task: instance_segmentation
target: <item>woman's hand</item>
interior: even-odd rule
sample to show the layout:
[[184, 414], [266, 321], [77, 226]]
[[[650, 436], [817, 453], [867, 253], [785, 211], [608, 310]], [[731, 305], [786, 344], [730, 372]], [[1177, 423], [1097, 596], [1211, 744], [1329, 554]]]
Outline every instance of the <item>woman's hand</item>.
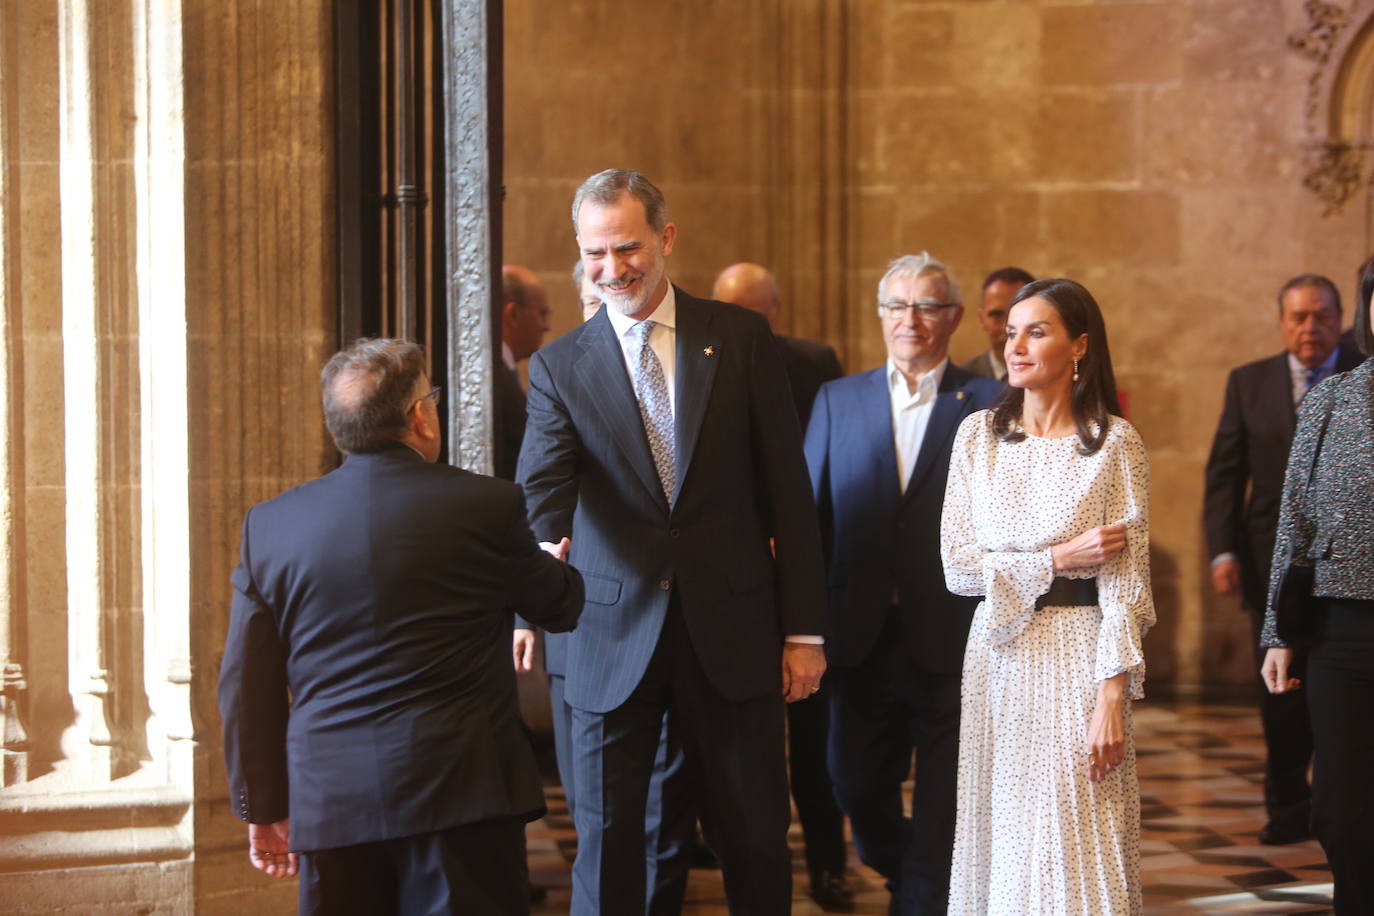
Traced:
[[1066, 542], [1052, 547], [1053, 568], [1056, 573], [1066, 570], [1100, 565], [1118, 554], [1126, 545], [1126, 526], [1124, 522], [1090, 529]]
[[1123, 699], [1126, 674], [1124, 672], [1102, 682], [1099, 687], [1095, 709], [1089, 725], [1085, 749], [1091, 782], [1098, 782], [1123, 761], [1125, 754]]
[[1278, 694], [1301, 688], [1301, 679], [1290, 677], [1288, 672], [1292, 663], [1293, 653], [1291, 648], [1268, 648], [1261, 669], [1261, 675], [1264, 683], [1271, 694]]

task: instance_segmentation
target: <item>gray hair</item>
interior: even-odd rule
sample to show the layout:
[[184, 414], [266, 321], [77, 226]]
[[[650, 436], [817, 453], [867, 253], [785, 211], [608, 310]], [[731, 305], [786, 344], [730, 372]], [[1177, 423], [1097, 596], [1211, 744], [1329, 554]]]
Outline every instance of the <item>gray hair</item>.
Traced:
[[582, 283], [584, 276], [584, 266], [579, 258], [574, 264], [571, 273], [571, 277], [574, 289], [578, 291], [579, 295], [581, 294]]
[[607, 169], [586, 179], [576, 192], [572, 203], [571, 212], [575, 233], [580, 207], [586, 199], [604, 206], [614, 204], [622, 194], [628, 194], [644, 206], [647, 222], [657, 232], [661, 232], [667, 224], [666, 202], [661, 191], [642, 174], [632, 170], [620, 169]]
[[877, 292], [879, 304], [884, 301], [884, 294], [889, 281], [898, 276], [906, 276], [914, 278], [929, 274], [938, 274], [944, 277], [948, 284], [950, 301], [956, 305], [963, 302], [959, 285], [946, 265], [932, 257], [928, 252], [922, 251], [918, 254], [900, 256], [892, 261], [879, 283]]
[[407, 413], [413, 404], [416, 384], [426, 373], [424, 348], [415, 343], [397, 339], [363, 338], [333, 356], [321, 372], [321, 386], [326, 426], [337, 448], [347, 454], [374, 452], [402, 438], [407, 430]]

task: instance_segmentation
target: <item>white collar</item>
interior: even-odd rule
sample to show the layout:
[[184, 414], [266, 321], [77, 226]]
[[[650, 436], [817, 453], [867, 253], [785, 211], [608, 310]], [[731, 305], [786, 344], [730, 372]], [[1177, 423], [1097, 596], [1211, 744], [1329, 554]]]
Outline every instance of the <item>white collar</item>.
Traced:
[[[645, 320], [652, 320], [669, 328], [675, 329], [676, 311], [675, 291], [672, 283], [668, 282], [665, 294], [657, 307]], [[624, 338], [629, 331], [641, 322], [621, 313], [607, 304], [606, 312], [617, 338]]]
[[902, 397], [916, 398], [921, 396], [924, 392], [933, 392], [938, 390], [949, 362], [948, 355], [936, 367], [923, 374], [918, 381], [916, 394], [911, 394], [908, 389], [906, 377], [896, 366], [890, 357], [887, 362], [889, 392], [899, 392]]
[[502, 349], [502, 357], [505, 365], [509, 370], [514, 371], [517, 369], [517, 363], [511, 347], [503, 340], [501, 345]]
[[[1335, 368], [1340, 349], [1338, 344], [1324, 361], [1314, 368], [1324, 376], [1332, 374]], [[1290, 374], [1296, 377], [1305, 377], [1308, 370], [1290, 350], [1287, 355]]]

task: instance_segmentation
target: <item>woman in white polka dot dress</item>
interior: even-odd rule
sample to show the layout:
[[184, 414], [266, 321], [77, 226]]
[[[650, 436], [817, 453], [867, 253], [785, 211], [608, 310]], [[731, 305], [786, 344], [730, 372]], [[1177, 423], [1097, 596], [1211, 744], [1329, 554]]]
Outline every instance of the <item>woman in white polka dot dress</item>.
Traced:
[[1008, 398], [997, 408], [970, 415], [960, 427], [953, 449], [942, 523], [942, 554], [948, 588], [956, 594], [983, 596], [970, 630], [963, 670], [957, 821], [949, 910], [950, 914], [1136, 914], [1142, 910], [1139, 876], [1139, 795], [1131, 730], [1130, 702], [1143, 696], [1142, 635], [1156, 620], [1150, 586], [1148, 539], [1148, 459], [1136, 430], [1120, 416], [1102, 316], [1089, 291], [1069, 280], [1041, 280], [1022, 288], [1010, 308], [1007, 325]]

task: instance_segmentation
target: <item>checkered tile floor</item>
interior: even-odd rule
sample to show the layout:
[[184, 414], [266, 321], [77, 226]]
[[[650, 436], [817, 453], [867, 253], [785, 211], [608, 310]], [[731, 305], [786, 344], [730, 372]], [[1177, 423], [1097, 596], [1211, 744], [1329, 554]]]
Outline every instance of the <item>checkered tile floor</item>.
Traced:
[[[1286, 914], [1331, 913], [1331, 875], [1316, 841], [1281, 847], [1260, 846], [1255, 836], [1264, 823], [1261, 790], [1263, 748], [1257, 715], [1251, 707], [1209, 704], [1172, 704], [1145, 702], [1136, 706], [1136, 741], [1142, 790], [1142, 876], [1147, 914], [1246, 913]], [[528, 829], [532, 883], [548, 889], [547, 899], [534, 907], [536, 913], [564, 913], [568, 910], [570, 865], [576, 851], [576, 839], [559, 786], [546, 788], [551, 814]], [[693, 871], [684, 912], [696, 916], [714, 916], [727, 913], [719, 870]], [[860, 864], [851, 851], [849, 884], [856, 896], [855, 913], [886, 914], [888, 901], [881, 877]], [[799, 826], [794, 823], [790, 836], [795, 868], [794, 912], [802, 915], [822, 912], [808, 897]]]

